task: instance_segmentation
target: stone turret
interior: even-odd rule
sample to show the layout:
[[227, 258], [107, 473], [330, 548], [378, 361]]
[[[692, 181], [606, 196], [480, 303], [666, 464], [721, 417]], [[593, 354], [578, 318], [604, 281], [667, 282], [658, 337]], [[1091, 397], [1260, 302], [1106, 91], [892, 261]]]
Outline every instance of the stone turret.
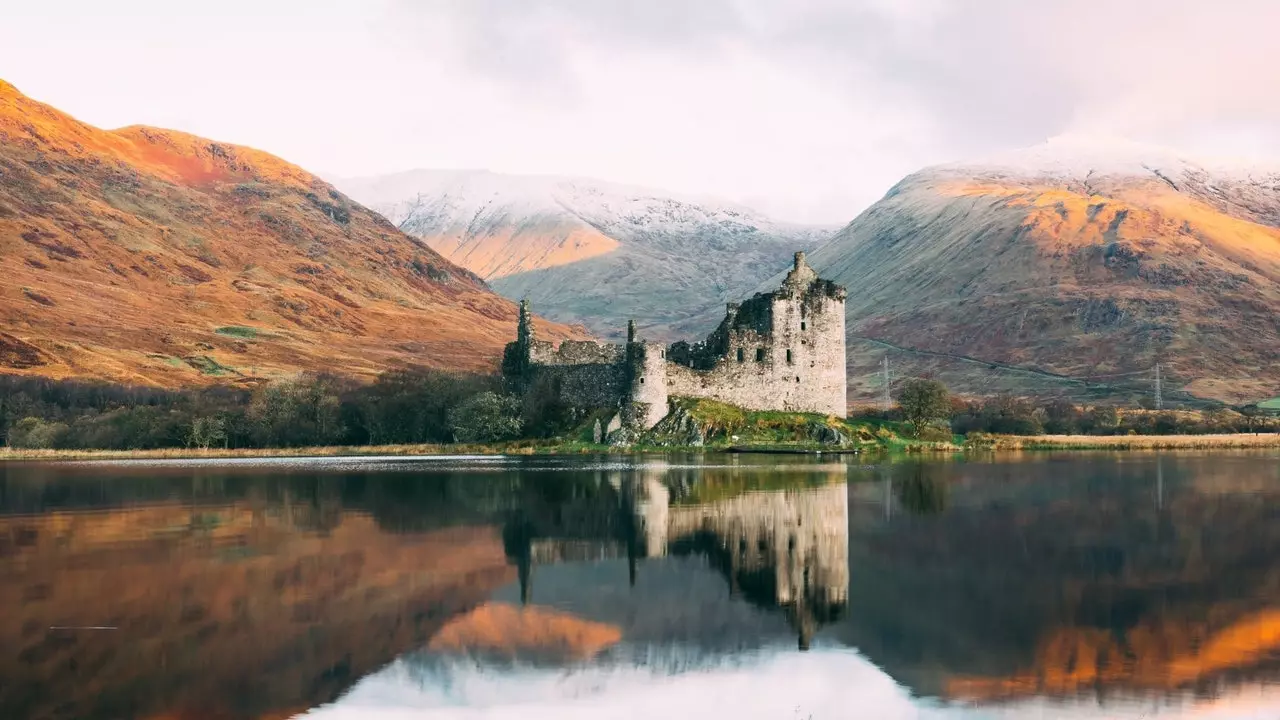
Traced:
[[527, 346], [531, 345], [535, 338], [535, 332], [528, 300], [527, 298], [521, 300], [519, 308], [519, 317], [517, 333], [517, 342]]
[[806, 291], [814, 281], [818, 279], [817, 273], [808, 265], [805, 253], [798, 250], [794, 255], [794, 263], [793, 268], [786, 277], [782, 285], [782, 289], [802, 292]]

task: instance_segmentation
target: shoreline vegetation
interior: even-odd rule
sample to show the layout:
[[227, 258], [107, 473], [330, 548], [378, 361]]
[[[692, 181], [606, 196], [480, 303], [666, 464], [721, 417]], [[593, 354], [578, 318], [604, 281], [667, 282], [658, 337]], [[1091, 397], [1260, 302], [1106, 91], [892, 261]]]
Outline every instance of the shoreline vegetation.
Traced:
[[[339, 458], [488, 455], [503, 456], [606, 454], [629, 455], [671, 453], [722, 453], [735, 452], [773, 454], [783, 451], [800, 454], [852, 456], [849, 450], [813, 445], [727, 445], [679, 446], [637, 445], [622, 447], [580, 442], [521, 442], [482, 444], [416, 444], [271, 448], [170, 448], [143, 450], [77, 450], [0, 448], [0, 461], [65, 461]], [[889, 454], [979, 454], [993, 452], [1210, 450], [1280, 449], [1280, 433], [1255, 434], [1238, 433], [1204, 435], [1122, 436], [1045, 435], [1039, 436], [985, 436], [975, 443], [919, 442], [893, 447], [874, 446], [861, 449], [860, 455], [878, 456]]]
[[0, 375], [0, 460], [25, 460], [352, 457], [376, 455], [529, 455], [603, 453], [731, 452], [833, 454], [948, 454], [989, 451], [1223, 449], [1280, 448], [1280, 418], [1258, 406], [1193, 410], [1075, 406], [1061, 399], [1043, 403], [1008, 396], [973, 400], [951, 396], [947, 388], [933, 379], [909, 378], [897, 383], [894, 407], [857, 410], [847, 417], [779, 410], [748, 410], [708, 399], [672, 397], [667, 416], [647, 431], [618, 426], [618, 409], [566, 406], [555, 388], [538, 385], [517, 392], [498, 377], [412, 369], [386, 373], [369, 385], [330, 376], [301, 376], [247, 388], [213, 387], [186, 391], [146, 389]]

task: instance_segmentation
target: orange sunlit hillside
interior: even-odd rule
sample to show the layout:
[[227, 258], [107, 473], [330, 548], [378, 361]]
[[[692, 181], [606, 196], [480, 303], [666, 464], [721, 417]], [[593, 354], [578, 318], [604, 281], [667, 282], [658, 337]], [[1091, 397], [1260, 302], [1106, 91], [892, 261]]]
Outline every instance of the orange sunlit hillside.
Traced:
[[939, 357], [953, 360], [943, 380], [962, 391], [989, 392], [990, 369], [1003, 363], [1029, 370], [1018, 391], [1036, 394], [1083, 394], [1086, 383], [1095, 395], [1122, 397], [1150, 386], [1150, 369], [1161, 362], [1172, 392], [1233, 403], [1256, 402], [1280, 395], [1280, 327], [1275, 320], [1280, 309], [1280, 207], [1265, 180], [1226, 171], [1186, 170], [1173, 181], [1139, 168], [1075, 173], [1032, 165], [1022, 168], [976, 166], [930, 168], [911, 175], [813, 255], [812, 263], [849, 288], [848, 311], [850, 337], [869, 338], [930, 356], [902, 358], [904, 374], [932, 374]]
[[[515, 305], [495, 295], [476, 276], [440, 256], [304, 170], [263, 152], [145, 126], [105, 132], [31, 99], [0, 80], [0, 371], [171, 387], [243, 381], [313, 369], [366, 378], [386, 369], [412, 364], [467, 370], [495, 369], [502, 345], [514, 336]], [[545, 324], [542, 332], [551, 339], [578, 335], [566, 327]]]

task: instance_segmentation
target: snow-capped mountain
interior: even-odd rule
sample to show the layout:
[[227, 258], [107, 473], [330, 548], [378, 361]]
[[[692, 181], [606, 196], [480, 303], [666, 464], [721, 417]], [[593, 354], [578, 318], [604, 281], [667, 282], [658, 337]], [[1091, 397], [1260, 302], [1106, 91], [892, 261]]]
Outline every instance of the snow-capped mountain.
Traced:
[[976, 180], [983, 179], [1006, 181], [1023, 185], [1033, 182], [1049, 183], [1087, 194], [1101, 191], [1118, 183], [1130, 187], [1150, 184], [1209, 204], [1220, 210], [1271, 226], [1280, 226], [1280, 165], [1264, 163], [1249, 158], [1197, 157], [1163, 146], [1135, 142], [1109, 136], [1061, 135], [1041, 144], [980, 159], [933, 166], [908, 177], [904, 182], [936, 182], [946, 179]]
[[[847, 286], [850, 338], [869, 338], [892, 346], [902, 373], [931, 372], [970, 392], [1066, 392], [1081, 397], [1149, 394], [1154, 364], [1162, 363], [1168, 387], [1182, 395], [1236, 402], [1264, 399], [1280, 394], [1280, 210], [1280, 174], [1254, 164], [1199, 160], [1168, 149], [1074, 136], [992, 158], [929, 167], [904, 178], [809, 259], [818, 271]], [[887, 347], [851, 344], [851, 388], [874, 394], [880, 381], [870, 378]]]
[[732, 203], [577, 178], [506, 175], [483, 171], [417, 170], [393, 175], [334, 181], [343, 191], [389, 218], [393, 223], [448, 258], [486, 278], [494, 289], [510, 298], [528, 297], [540, 313], [568, 322], [580, 322], [601, 336], [618, 337], [631, 317], [654, 338], [662, 338], [709, 329], [685, 324], [705, 324], [707, 313], [749, 292], [764, 278], [787, 266], [794, 251], [816, 249], [834, 229], [782, 223]]

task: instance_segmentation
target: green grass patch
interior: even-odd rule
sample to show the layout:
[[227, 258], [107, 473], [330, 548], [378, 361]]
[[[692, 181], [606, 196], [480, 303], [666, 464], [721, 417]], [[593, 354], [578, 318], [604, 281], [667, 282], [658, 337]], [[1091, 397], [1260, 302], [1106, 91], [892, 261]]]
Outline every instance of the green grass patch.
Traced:
[[187, 364], [180, 358], [159, 353], [148, 353], [147, 357], [151, 359], [158, 360], [163, 362], [171, 367], [180, 368]]
[[848, 433], [858, 429], [843, 419], [814, 413], [746, 410], [726, 403], [705, 399], [677, 398], [673, 401], [676, 407], [684, 410], [702, 427], [708, 438], [732, 439], [736, 434], [740, 440], [747, 439], [756, 442], [811, 442], [813, 429], [823, 426]]
[[215, 334], [244, 339], [256, 339], [260, 333], [258, 329], [246, 326], [224, 326], [214, 329]]
[[1280, 411], [1280, 397], [1258, 403], [1258, 407], [1261, 409], [1271, 411]]
[[213, 358], [208, 356], [191, 356], [183, 359], [188, 365], [202, 374], [212, 376], [220, 376], [232, 374], [237, 374], [234, 368], [223, 365]]

